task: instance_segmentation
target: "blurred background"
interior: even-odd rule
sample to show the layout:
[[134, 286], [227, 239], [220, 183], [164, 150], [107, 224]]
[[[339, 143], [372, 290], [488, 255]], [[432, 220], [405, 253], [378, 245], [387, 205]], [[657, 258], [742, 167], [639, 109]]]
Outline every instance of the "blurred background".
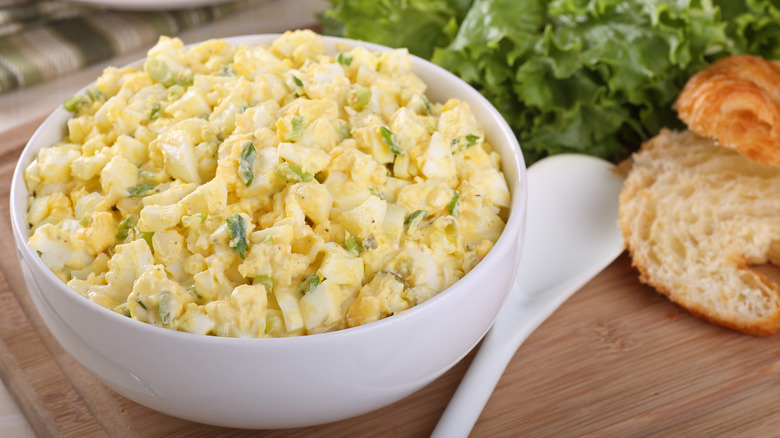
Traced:
[[160, 35], [179, 36], [186, 44], [212, 38], [263, 33], [276, 33], [295, 28], [316, 26], [320, 15], [330, 4], [323, 0], [135, 0], [131, 1], [103, 0], [58, 1], [46, 0], [0, 0], [0, 134], [27, 123], [36, 123], [74, 93], [97, 78], [107, 65], [121, 66], [143, 57]]

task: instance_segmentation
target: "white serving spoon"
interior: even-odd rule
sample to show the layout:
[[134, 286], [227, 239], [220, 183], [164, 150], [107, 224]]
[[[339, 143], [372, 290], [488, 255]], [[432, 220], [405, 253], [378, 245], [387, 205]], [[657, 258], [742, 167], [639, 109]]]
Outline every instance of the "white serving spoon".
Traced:
[[478, 352], [433, 433], [432, 438], [467, 437], [508, 364], [523, 341], [556, 309], [576, 291], [612, 262], [624, 250], [624, 243], [618, 223], [618, 200], [623, 180], [612, 172], [612, 164], [597, 158], [576, 154], [561, 154], [541, 160], [528, 168], [528, 197], [526, 231], [522, 257], [512, 288], [493, 325], [483, 340]]

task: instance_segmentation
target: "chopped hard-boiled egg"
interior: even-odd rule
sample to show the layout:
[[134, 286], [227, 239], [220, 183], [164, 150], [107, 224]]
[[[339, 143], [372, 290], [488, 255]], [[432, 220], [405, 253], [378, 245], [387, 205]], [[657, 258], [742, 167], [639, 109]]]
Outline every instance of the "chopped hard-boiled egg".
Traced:
[[503, 229], [511, 197], [498, 158], [466, 103], [455, 100], [436, 104], [425, 97], [425, 84], [411, 72], [408, 51], [399, 49], [376, 54], [360, 48], [325, 56], [322, 38], [309, 30], [286, 33], [268, 46], [233, 46], [217, 39], [186, 48], [179, 40], [164, 37], [150, 50], [142, 69], [107, 68], [87, 94], [69, 101], [68, 135], [52, 147], [42, 150], [24, 173], [29, 194], [30, 245], [53, 272], [86, 298], [131, 318], [167, 328], [205, 335], [240, 337], [280, 337], [319, 333], [365, 324], [402, 312], [434, 296], [458, 280], [486, 255]]

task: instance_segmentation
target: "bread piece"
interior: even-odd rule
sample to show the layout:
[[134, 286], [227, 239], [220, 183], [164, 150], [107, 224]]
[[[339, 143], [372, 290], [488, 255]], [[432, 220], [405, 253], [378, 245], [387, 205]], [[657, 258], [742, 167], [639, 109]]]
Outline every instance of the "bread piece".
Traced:
[[679, 118], [694, 132], [716, 139], [719, 144], [735, 149], [739, 153], [764, 164], [780, 166], [780, 85], [780, 63], [749, 55], [724, 57], [692, 76], [681, 91], [675, 103]]
[[646, 143], [632, 158], [633, 162], [620, 195], [619, 223], [633, 264], [639, 271], [641, 280], [694, 314], [712, 322], [749, 334], [766, 335], [776, 333], [780, 325], [780, 291], [777, 285], [749, 267], [768, 263], [780, 264], [780, 168], [762, 165], [691, 131], [676, 132], [664, 130]]

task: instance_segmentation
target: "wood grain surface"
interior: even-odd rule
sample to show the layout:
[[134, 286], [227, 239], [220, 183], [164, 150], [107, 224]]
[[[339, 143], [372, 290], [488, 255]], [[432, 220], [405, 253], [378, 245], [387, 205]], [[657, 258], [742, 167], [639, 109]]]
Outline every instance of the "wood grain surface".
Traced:
[[[780, 336], [761, 338], [738, 334], [694, 318], [640, 282], [625, 253], [559, 308], [518, 350], [473, 431], [472, 437], [689, 436], [779, 436], [780, 426]], [[424, 437], [430, 434], [473, 357], [473, 352], [443, 376], [420, 391], [386, 408], [344, 421], [305, 429], [261, 431], [223, 429], [180, 420], [148, 409], [122, 397], [95, 380], [64, 352], [41, 322], [25, 290], [18, 265], [7, 212], [10, 181], [19, 153], [38, 123], [32, 123], [0, 136], [0, 205], [5, 214], [0, 217], [0, 268], [0, 375], [40, 437], [130, 436], [147, 437], [298, 437], [321, 436]], [[762, 266], [763, 271], [777, 278], [773, 269]]]

